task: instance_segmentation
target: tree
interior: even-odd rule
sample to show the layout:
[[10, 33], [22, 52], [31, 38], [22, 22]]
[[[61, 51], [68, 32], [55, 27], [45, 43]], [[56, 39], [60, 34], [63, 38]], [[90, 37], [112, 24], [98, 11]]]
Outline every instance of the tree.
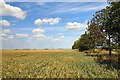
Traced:
[[95, 24], [100, 27], [102, 31], [106, 33], [105, 38], [106, 36], [106, 41], [108, 45], [109, 49], [109, 55], [111, 56], [112, 53], [111, 53], [113, 45], [116, 44], [120, 45], [120, 26], [119, 28], [120, 24], [119, 25], [120, 21], [120, 14], [119, 16], [120, 12], [120, 2], [112, 2], [108, 8], [108, 6], [104, 9], [101, 10], [97, 12], [96, 13], [94, 17], [91, 21], [91, 24]]
[[90, 38], [89, 38], [88, 34], [84, 34], [80, 36], [82, 37], [79, 38], [79, 51], [82, 51], [87, 50], [91, 48], [90, 42]]
[[73, 45], [72, 48], [73, 49], [79, 49], [79, 40], [76, 40]]
[[120, 1], [118, 2], [110, 2], [110, 5], [106, 7], [107, 8], [101, 10], [97, 12], [96, 13], [92, 19], [88, 22], [88, 27], [87, 34], [83, 34], [75, 44], [74, 46], [77, 45], [77, 47], [75, 47], [80, 49], [83, 48], [84, 51], [84, 47], [86, 49], [93, 49], [98, 46], [107, 47], [108, 47], [109, 51], [109, 55], [111, 56], [112, 52], [112, 48], [120, 48]]
[[91, 38], [91, 41], [93, 45], [93, 48], [97, 48], [99, 46], [103, 46], [103, 43], [105, 39], [104, 34], [105, 36], [105, 33], [101, 31], [100, 27], [95, 24], [90, 24], [88, 27], [88, 34]]
[[82, 51], [87, 50], [93, 48], [93, 45], [91, 40], [92, 38], [86, 33], [84, 34], [82, 34], [80, 38], [76, 41], [75, 42], [73, 46], [72, 45], [72, 49], [79, 49], [79, 51]]
[[111, 5], [110, 12], [109, 12], [111, 23], [112, 35], [114, 43], [115, 44], [117, 44], [114, 46], [119, 46], [120, 49], [120, 1], [118, 2], [112, 2]]

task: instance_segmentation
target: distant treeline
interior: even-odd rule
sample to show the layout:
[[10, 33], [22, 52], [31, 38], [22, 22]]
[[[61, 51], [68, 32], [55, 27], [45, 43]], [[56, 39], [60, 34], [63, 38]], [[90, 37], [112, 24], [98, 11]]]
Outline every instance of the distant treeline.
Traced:
[[35, 49], [13, 49], [16, 50], [37, 50]]
[[87, 22], [88, 27], [85, 32], [85, 34], [82, 34], [79, 39], [75, 41], [73, 47], [72, 45], [72, 49], [79, 49], [79, 51], [82, 51], [92, 49], [98, 48], [105, 49], [109, 50], [109, 55], [111, 55], [112, 48], [113, 49], [120, 49], [120, 2], [109, 2], [109, 6], [108, 6], [105, 8], [101, 10], [96, 12], [94, 16], [93, 14], [93, 18]]
[[46, 48], [44, 49], [13, 49], [16, 50], [63, 50], [63, 48], [54, 49], [50, 49]]

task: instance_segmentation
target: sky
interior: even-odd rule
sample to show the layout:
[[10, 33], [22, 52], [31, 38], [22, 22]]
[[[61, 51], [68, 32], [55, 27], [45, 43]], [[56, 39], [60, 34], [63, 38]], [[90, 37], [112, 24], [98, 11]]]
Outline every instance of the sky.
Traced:
[[87, 25], [87, 21], [91, 19], [95, 13], [95, 12], [104, 8], [108, 5], [107, 2], [36, 2], [5, 2], [4, 0], [0, 0], [0, 34], [1, 48], [4, 49], [43, 49], [48, 48], [48, 49], [67, 48], [71, 48], [75, 40], [76, 40], [86, 31]]

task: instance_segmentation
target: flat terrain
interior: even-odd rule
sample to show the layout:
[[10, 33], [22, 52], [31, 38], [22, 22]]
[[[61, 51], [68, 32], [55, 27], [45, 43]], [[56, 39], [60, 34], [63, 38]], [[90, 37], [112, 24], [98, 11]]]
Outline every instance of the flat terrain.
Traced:
[[118, 78], [117, 70], [115, 69], [109, 69], [105, 68], [105, 65], [101, 65], [95, 62], [96, 57], [86, 56], [85, 53], [78, 52], [73, 50], [3, 50], [2, 53], [2, 77], [4, 78], [8, 77], [15, 78], [29, 78], [27, 77], [34, 78], [70, 78]]

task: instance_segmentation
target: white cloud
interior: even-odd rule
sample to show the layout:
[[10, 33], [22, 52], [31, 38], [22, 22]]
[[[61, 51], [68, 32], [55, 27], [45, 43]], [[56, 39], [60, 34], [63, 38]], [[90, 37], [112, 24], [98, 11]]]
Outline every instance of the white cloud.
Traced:
[[10, 34], [13, 33], [8, 29], [2, 29], [4, 30], [0, 30], [0, 40], [3, 40], [1, 39], [6, 40], [13, 39], [14, 37], [15, 36]]
[[14, 35], [10, 35], [9, 34], [8, 39], [13, 39], [14, 37]]
[[40, 19], [38, 19], [34, 21], [34, 24], [38, 26], [40, 26], [42, 24], [42, 20]]
[[34, 35], [34, 37], [38, 40], [49, 40], [49, 37], [43, 34], [37, 34], [39, 35]]
[[20, 38], [24, 38], [29, 37], [29, 34], [16, 34], [16, 37]]
[[64, 38], [66, 36], [60, 36], [60, 38]]
[[52, 18], [48, 19], [49, 22], [48, 23], [52, 25], [59, 23], [61, 20], [61, 18]]
[[32, 32], [34, 35], [31, 36], [35, 38], [38, 40], [44, 40], [55, 41], [59, 41], [65, 38], [65, 36], [61, 36], [56, 38], [51, 36], [48, 36], [43, 34], [45, 31], [42, 29], [34, 29]]
[[4, 0], [0, 0], [0, 16], [11, 16], [15, 17], [19, 19], [24, 19], [26, 16], [26, 12], [21, 9], [21, 8], [14, 6], [12, 6], [8, 4], [6, 4]]
[[5, 34], [0, 34], [0, 38], [1, 37], [7, 38], [7, 35]]
[[3, 29], [2, 32], [4, 34], [10, 34], [12, 32], [8, 29]]
[[66, 26], [67, 29], [70, 30], [80, 30], [86, 28], [87, 26], [88, 25], [76, 22], [68, 22]]
[[44, 33], [45, 31], [42, 29], [35, 29], [31, 32], [34, 34], [38, 34], [36, 35]]
[[83, 23], [87, 25], [89, 22], [89, 20], [87, 20]]
[[11, 35], [2, 33], [1, 35], [0, 33], [0, 40], [3, 40], [1, 39], [6, 40], [13, 39], [14, 37], [14, 35]]
[[34, 33], [33, 37], [37, 38], [39, 40], [43, 40], [48, 37], [42, 33], [46, 32], [42, 29], [35, 29], [33, 30], [32, 31], [33, 35]]
[[61, 20], [61, 18], [45, 18], [43, 19], [38, 19], [34, 21], [34, 24], [38, 26], [39, 26], [44, 23], [46, 24], [55, 25], [53, 24], [58, 24]]
[[42, 34], [41, 34], [37, 35], [35, 36], [37, 37], [41, 37], [39, 38], [44, 37], [46, 36]]
[[0, 26], [4, 26], [7, 27], [11, 25], [10, 22], [9, 22], [6, 20], [0, 20]]

